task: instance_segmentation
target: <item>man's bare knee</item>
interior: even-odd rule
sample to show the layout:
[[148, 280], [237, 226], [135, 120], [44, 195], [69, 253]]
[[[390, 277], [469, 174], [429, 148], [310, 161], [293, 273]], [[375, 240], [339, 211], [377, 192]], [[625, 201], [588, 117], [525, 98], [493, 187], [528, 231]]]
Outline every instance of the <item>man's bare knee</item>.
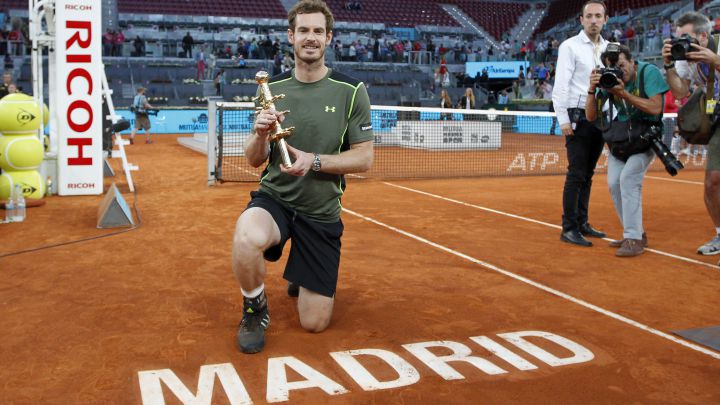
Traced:
[[300, 321], [302, 327], [307, 331], [313, 333], [319, 333], [325, 330], [329, 325], [331, 316], [329, 315], [326, 316], [318, 315], [301, 316]]
[[323, 331], [329, 326], [332, 316], [334, 301], [334, 297], [327, 297], [309, 290], [301, 286], [298, 301], [298, 309], [301, 326], [307, 331], [313, 333], [318, 333]]
[[246, 227], [237, 226], [233, 239], [233, 246], [236, 251], [243, 254], [259, 252], [266, 243], [266, 241], [257, 236], [259, 235]]
[[280, 238], [279, 231], [270, 214], [261, 209], [251, 208], [241, 215], [236, 224], [233, 240], [233, 248], [237, 253], [254, 254], [263, 251], [273, 244], [278, 242]]

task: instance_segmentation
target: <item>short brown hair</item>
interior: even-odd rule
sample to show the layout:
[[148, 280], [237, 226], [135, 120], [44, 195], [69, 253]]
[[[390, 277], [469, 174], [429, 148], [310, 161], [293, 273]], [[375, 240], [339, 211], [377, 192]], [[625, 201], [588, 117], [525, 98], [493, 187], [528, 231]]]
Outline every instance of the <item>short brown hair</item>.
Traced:
[[608, 15], [607, 11], [607, 7], [604, 1], [600, 0], [587, 0], [583, 5], [581, 10], [581, 14], [584, 15], [585, 9], [587, 5], [592, 4], [598, 4], [602, 6], [604, 10], [604, 15], [606, 16]]
[[326, 21], [326, 32], [331, 32], [333, 29], [334, 19], [331, 11], [327, 5], [323, 0], [300, 0], [288, 13], [288, 18], [289, 28], [293, 31], [295, 31], [296, 18], [298, 14], [303, 14], [320, 13], [324, 14]]

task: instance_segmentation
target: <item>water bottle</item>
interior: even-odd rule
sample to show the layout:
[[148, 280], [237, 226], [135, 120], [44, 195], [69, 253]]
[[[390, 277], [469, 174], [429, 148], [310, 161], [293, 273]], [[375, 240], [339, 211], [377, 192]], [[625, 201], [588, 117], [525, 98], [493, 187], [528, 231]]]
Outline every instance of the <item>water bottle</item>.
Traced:
[[15, 184], [14, 212], [11, 218], [12, 222], [21, 222], [25, 220], [26, 214], [26, 203], [22, 191], [20, 184]]
[[5, 218], [5, 222], [13, 222], [13, 218], [15, 215], [15, 193], [14, 189], [11, 189], [10, 195], [7, 200], [5, 204], [5, 212], [6, 216]]

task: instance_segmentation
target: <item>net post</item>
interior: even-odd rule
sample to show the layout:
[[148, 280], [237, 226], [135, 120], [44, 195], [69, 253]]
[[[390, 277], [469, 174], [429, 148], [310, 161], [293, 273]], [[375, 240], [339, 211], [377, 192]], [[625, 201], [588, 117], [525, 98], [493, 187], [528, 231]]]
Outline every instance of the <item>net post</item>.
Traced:
[[208, 102], [208, 125], [207, 148], [207, 174], [208, 186], [213, 186], [216, 182], [216, 174], [217, 150], [216, 146], [217, 136], [217, 107], [218, 101], [210, 99]]

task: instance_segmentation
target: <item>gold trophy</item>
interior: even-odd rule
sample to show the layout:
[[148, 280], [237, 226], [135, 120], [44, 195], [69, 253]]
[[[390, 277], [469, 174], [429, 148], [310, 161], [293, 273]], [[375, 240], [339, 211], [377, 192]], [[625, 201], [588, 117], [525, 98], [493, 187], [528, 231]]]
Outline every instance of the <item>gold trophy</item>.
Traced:
[[[274, 101], [284, 98], [284, 94], [273, 96], [270, 91], [268, 84], [269, 74], [265, 71], [260, 71], [256, 74], [255, 79], [259, 86], [260, 94], [252, 100], [258, 100], [261, 106], [256, 108], [257, 112], [266, 109], [275, 109]], [[271, 142], [276, 142], [279, 148], [281, 157], [284, 165], [288, 168], [292, 167], [292, 163], [289, 155], [285, 138], [293, 134], [294, 127], [290, 127], [285, 129], [281, 127], [280, 122], [276, 122], [274, 126], [270, 129], [271, 131], [269, 138]], [[289, 111], [282, 111], [283, 115], [289, 113]]]

